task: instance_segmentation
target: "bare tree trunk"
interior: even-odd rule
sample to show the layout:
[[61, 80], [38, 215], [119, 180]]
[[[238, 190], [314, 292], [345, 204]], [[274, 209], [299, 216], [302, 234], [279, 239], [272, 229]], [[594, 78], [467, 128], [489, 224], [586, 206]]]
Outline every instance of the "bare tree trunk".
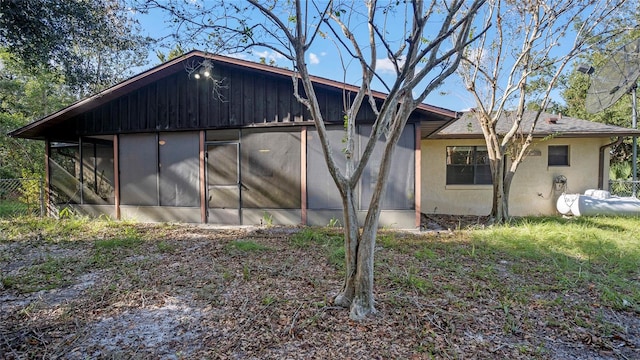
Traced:
[[364, 227], [358, 248], [357, 257], [357, 270], [355, 276], [355, 289], [354, 298], [350, 310], [350, 317], [355, 320], [362, 319], [368, 315], [376, 313], [374, 296], [373, 292], [374, 276], [374, 254], [377, 230], [377, 221], [368, 224]]
[[504, 220], [506, 211], [505, 204], [504, 181], [504, 165], [503, 152], [498, 144], [499, 144], [499, 140], [494, 132], [488, 131], [489, 135], [490, 141], [487, 141], [488, 151], [490, 158], [490, 164], [493, 188], [492, 207], [490, 214], [490, 219], [492, 223], [502, 223]]
[[355, 279], [355, 289], [354, 296], [350, 311], [350, 317], [355, 320], [360, 320], [368, 315], [376, 313], [373, 290], [374, 280], [374, 254], [381, 207], [381, 202], [384, 197], [393, 154], [397, 143], [401, 135], [412, 108], [408, 104], [412, 99], [404, 99], [401, 104], [392, 122], [392, 127], [388, 134], [380, 163], [376, 185], [372, 195], [367, 214], [357, 248], [357, 259]]
[[334, 304], [344, 307], [350, 307], [354, 298], [355, 288], [355, 281], [357, 260], [358, 246], [360, 240], [358, 220], [353, 189], [347, 187], [343, 200], [344, 230], [345, 264], [345, 275], [343, 284], [341, 289], [334, 299]]
[[503, 186], [504, 198], [504, 220], [508, 222], [510, 218], [509, 211], [509, 201], [511, 184], [516, 172], [519, 162], [518, 163], [514, 163], [504, 176]]

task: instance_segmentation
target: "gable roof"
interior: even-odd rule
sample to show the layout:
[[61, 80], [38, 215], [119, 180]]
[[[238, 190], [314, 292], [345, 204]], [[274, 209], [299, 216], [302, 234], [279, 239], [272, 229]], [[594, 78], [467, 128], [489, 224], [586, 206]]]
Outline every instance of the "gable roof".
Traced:
[[[78, 115], [95, 109], [102, 105], [131, 93], [158, 80], [181, 71], [185, 71], [185, 65], [190, 61], [208, 59], [215, 63], [222, 63], [232, 66], [250, 69], [274, 76], [286, 77], [290, 78], [294, 75], [293, 71], [264, 64], [194, 50], [184, 55], [152, 68], [98, 93], [74, 103], [60, 110], [28, 124], [9, 133], [8, 136], [35, 139], [45, 139], [47, 130], [73, 118]], [[444, 108], [425, 104], [420, 104], [415, 111], [428, 114], [430, 121], [422, 123], [423, 137], [436, 131], [457, 118], [458, 113]], [[314, 85], [330, 88], [336, 91], [347, 91], [356, 92], [359, 87], [315, 76], [310, 76]], [[374, 97], [384, 99], [387, 95], [373, 90]]]
[[[535, 126], [533, 133], [534, 137], [544, 137], [552, 135], [558, 137], [601, 137], [624, 136], [640, 136], [640, 131], [632, 129], [575, 118], [543, 112], [540, 116]], [[467, 111], [460, 118], [429, 137], [433, 139], [442, 138], [459, 139], [482, 138], [483, 134], [475, 114], [473, 111]], [[497, 126], [497, 130], [499, 134], [504, 134], [509, 131], [512, 124], [512, 120], [507, 111], [499, 120]], [[535, 118], [536, 112], [529, 111], [524, 114], [520, 128], [527, 134]]]

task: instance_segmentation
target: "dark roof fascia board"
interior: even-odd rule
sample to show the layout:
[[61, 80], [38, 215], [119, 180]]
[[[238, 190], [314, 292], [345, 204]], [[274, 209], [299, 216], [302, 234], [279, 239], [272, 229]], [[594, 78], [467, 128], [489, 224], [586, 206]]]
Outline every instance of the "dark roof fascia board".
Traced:
[[[85, 111], [88, 111], [116, 98], [127, 94], [155, 81], [184, 69], [183, 62], [194, 57], [199, 57], [238, 67], [252, 69], [268, 73], [291, 77], [295, 75], [293, 71], [268, 65], [226, 56], [216, 55], [197, 50], [193, 50], [179, 57], [154, 67], [100, 92], [70, 105], [58, 111], [10, 132], [8, 135], [12, 137], [19, 137], [26, 132], [51, 121], [62, 122]], [[309, 76], [313, 83], [336, 89], [357, 92], [360, 87], [316, 76]], [[421, 104], [416, 108], [454, 121], [458, 116], [458, 112], [427, 104]], [[372, 91], [373, 96], [383, 100], [387, 95], [377, 91]]]
[[184, 69], [180, 64], [186, 58], [180, 57], [152, 68], [144, 72], [91, 96], [78, 101], [58, 111], [26, 125], [7, 134], [13, 137], [18, 137], [23, 133], [55, 119], [59, 122], [61, 122], [81, 113], [97, 107], [119, 96], [125, 95], [166, 76]]

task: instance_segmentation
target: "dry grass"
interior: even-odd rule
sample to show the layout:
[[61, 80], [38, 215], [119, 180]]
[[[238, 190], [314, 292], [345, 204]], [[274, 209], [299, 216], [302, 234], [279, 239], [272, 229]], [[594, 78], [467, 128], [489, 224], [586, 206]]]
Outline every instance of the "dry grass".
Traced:
[[[38, 358], [137, 358], [141, 359], [220, 358], [262, 359], [353, 358], [505, 358], [514, 359], [547, 358], [631, 359], [640, 357], [640, 322], [638, 314], [639, 273], [630, 273], [627, 291], [611, 286], [612, 298], [603, 291], [606, 280], [595, 275], [602, 268], [595, 259], [585, 260], [538, 251], [526, 257], [495, 240], [500, 234], [483, 230], [415, 234], [381, 231], [376, 256], [376, 290], [378, 315], [357, 323], [348, 319], [348, 311], [331, 305], [331, 297], [341, 284], [341, 236], [336, 230], [299, 228], [221, 229], [187, 226], [69, 222], [62, 224], [0, 223], [0, 267], [2, 274], [0, 293], [0, 357], [9, 359]], [[573, 273], [573, 260], [592, 276], [558, 276], [561, 269]]]

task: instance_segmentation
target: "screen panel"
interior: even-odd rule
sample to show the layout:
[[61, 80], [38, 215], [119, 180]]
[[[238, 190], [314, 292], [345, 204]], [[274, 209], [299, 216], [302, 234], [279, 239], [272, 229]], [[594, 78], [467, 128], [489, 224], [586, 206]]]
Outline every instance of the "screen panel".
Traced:
[[[415, 205], [415, 132], [413, 124], [407, 124], [399, 139], [392, 157], [387, 185], [384, 196], [381, 202], [381, 208], [385, 210], [404, 210], [413, 209]], [[361, 190], [360, 210], [367, 210], [376, 185], [382, 154], [384, 150], [384, 134], [377, 142], [375, 149], [364, 171], [360, 182]], [[360, 151], [363, 152], [372, 129], [371, 125], [359, 125]]]
[[[317, 130], [313, 129], [309, 129], [307, 133], [307, 183], [308, 209], [342, 209], [343, 206], [340, 194], [334, 181], [329, 172], [323, 152]], [[343, 126], [336, 126], [332, 127], [328, 127], [328, 139], [337, 165], [343, 173], [346, 169], [346, 159], [343, 153], [345, 132]]]
[[159, 146], [159, 175], [160, 205], [165, 206], [196, 207], [199, 206], [200, 199], [199, 194], [199, 134], [196, 132], [180, 132], [178, 133], [160, 133], [158, 142]]
[[120, 188], [121, 205], [130, 205], [154, 206], [159, 204], [158, 193], [158, 177], [157, 167], [158, 161], [157, 150], [158, 144], [156, 134], [125, 134], [120, 136], [119, 144]]
[[301, 204], [300, 185], [301, 174], [300, 147], [300, 131], [267, 131], [262, 130], [246, 130], [242, 132], [241, 145], [241, 172], [242, 194], [242, 206], [248, 208], [299, 208]]

